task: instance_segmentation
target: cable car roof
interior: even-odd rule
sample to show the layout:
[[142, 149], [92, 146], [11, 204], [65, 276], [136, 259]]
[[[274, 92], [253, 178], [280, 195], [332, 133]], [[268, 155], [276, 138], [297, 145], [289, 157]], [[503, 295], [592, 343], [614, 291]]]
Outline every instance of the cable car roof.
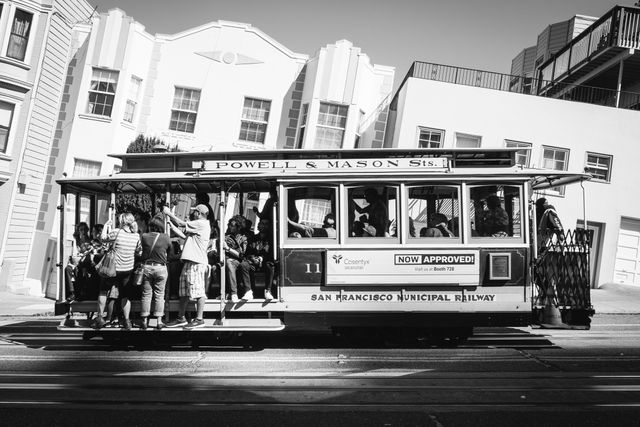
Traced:
[[[168, 191], [172, 193], [195, 193], [199, 192], [214, 193], [223, 189], [227, 191], [258, 192], [267, 192], [276, 181], [290, 182], [304, 180], [337, 182], [338, 181], [378, 181], [387, 177], [389, 182], [418, 180], [424, 178], [425, 174], [406, 174], [401, 177], [388, 174], [384, 177], [380, 174], [355, 177], [347, 174], [326, 176], [284, 177], [277, 175], [218, 175], [214, 177], [193, 172], [147, 172], [143, 173], [120, 173], [104, 176], [64, 178], [56, 181], [64, 187], [64, 192], [81, 192], [107, 194], [112, 192], [133, 193], [149, 193], [160, 194]], [[430, 177], [446, 182], [485, 180], [497, 180], [530, 182], [534, 191], [591, 179], [591, 175], [549, 170], [531, 169], [519, 169], [503, 174], [497, 174], [492, 169], [472, 169], [463, 174], [439, 173]]]
[[111, 157], [117, 158], [122, 161], [122, 172], [141, 172], [145, 171], [162, 172], [193, 171], [195, 162], [220, 161], [257, 161], [337, 159], [347, 160], [351, 159], [394, 158], [447, 158], [452, 168], [481, 167], [512, 167], [516, 165], [515, 154], [521, 148], [478, 149], [458, 148], [454, 149], [432, 148], [400, 149], [379, 149], [345, 149], [323, 150], [304, 150], [298, 149], [247, 151], [217, 152], [185, 152], [112, 154]]

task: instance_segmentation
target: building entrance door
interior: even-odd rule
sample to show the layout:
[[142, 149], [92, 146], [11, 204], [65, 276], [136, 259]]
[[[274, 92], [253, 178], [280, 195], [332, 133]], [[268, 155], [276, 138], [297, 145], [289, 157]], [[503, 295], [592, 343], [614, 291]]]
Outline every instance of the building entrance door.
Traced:
[[[590, 282], [591, 288], [597, 288], [599, 284], [597, 281], [602, 253], [602, 246], [605, 224], [597, 222], [587, 221], [587, 229], [593, 231], [590, 253]], [[577, 228], [584, 228], [584, 222], [578, 219]]]
[[640, 286], [640, 219], [622, 218], [619, 233], [614, 271], [614, 280], [619, 283]]

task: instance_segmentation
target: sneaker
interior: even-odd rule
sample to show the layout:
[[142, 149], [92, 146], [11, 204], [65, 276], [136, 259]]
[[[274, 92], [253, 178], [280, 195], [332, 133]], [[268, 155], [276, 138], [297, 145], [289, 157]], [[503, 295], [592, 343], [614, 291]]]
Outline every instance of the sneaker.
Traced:
[[155, 329], [160, 330], [166, 327], [166, 325], [162, 322], [158, 322]]
[[243, 295], [242, 300], [247, 301], [249, 301], [253, 299], [253, 294], [251, 290], [249, 290]]
[[227, 299], [227, 300], [233, 302], [231, 303], [235, 303], [239, 302], [239, 300], [237, 294], [230, 294], [230, 295]]
[[188, 323], [184, 328], [187, 329], [191, 329], [200, 328], [205, 326], [205, 323], [203, 319], [194, 319]]
[[264, 297], [265, 301], [270, 301], [274, 299], [273, 296], [270, 291], [266, 290], [264, 294]]
[[98, 317], [94, 323], [92, 324], [92, 328], [96, 329], [100, 329], [104, 328], [107, 324], [107, 322], [105, 322], [103, 318], [99, 317]]
[[139, 326], [141, 330], [147, 330], [148, 326], [148, 321], [145, 317], [145, 319], [142, 319]]
[[168, 328], [174, 328], [186, 326], [188, 323], [185, 317], [183, 316], [167, 323], [164, 325]]
[[122, 328], [126, 331], [130, 331], [132, 328], [132, 324], [130, 319], [125, 319], [123, 323], [123, 324]]

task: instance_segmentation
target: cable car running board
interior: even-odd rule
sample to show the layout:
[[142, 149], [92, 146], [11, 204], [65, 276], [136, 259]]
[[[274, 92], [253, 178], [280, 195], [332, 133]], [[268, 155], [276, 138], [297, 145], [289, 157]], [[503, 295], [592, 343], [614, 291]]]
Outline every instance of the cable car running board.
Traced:
[[175, 332], [206, 332], [229, 331], [257, 331], [274, 332], [284, 330], [285, 324], [279, 319], [225, 319], [223, 322], [219, 319], [205, 319], [205, 326], [193, 329], [187, 329], [182, 327], [174, 328], [169, 328], [165, 327], [160, 330], [156, 329], [152, 323], [146, 331], [134, 326], [130, 331], [126, 331], [121, 328], [115, 327], [106, 327], [99, 329], [95, 329], [91, 327], [92, 320], [82, 319], [63, 319], [56, 329], [61, 331], [74, 332], [88, 332], [88, 331], [109, 333], [118, 332], [132, 332], [136, 333], [143, 332], [168, 333]]

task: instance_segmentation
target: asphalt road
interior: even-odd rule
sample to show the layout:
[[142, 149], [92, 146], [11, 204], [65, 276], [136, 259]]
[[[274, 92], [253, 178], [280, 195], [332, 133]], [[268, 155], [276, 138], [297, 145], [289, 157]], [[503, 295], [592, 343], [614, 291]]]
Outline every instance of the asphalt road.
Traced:
[[83, 340], [81, 334], [60, 333], [55, 329], [58, 319], [0, 319], [0, 425], [93, 426], [225, 425], [296, 426], [547, 426], [640, 426], [640, 315], [599, 315], [589, 331], [516, 328], [477, 328], [473, 337], [457, 347], [438, 346], [422, 339], [384, 339], [367, 335], [338, 339], [326, 334], [263, 333], [216, 341], [214, 337], [187, 333], [177, 342], [166, 342], [162, 337], [107, 343], [100, 338]]

